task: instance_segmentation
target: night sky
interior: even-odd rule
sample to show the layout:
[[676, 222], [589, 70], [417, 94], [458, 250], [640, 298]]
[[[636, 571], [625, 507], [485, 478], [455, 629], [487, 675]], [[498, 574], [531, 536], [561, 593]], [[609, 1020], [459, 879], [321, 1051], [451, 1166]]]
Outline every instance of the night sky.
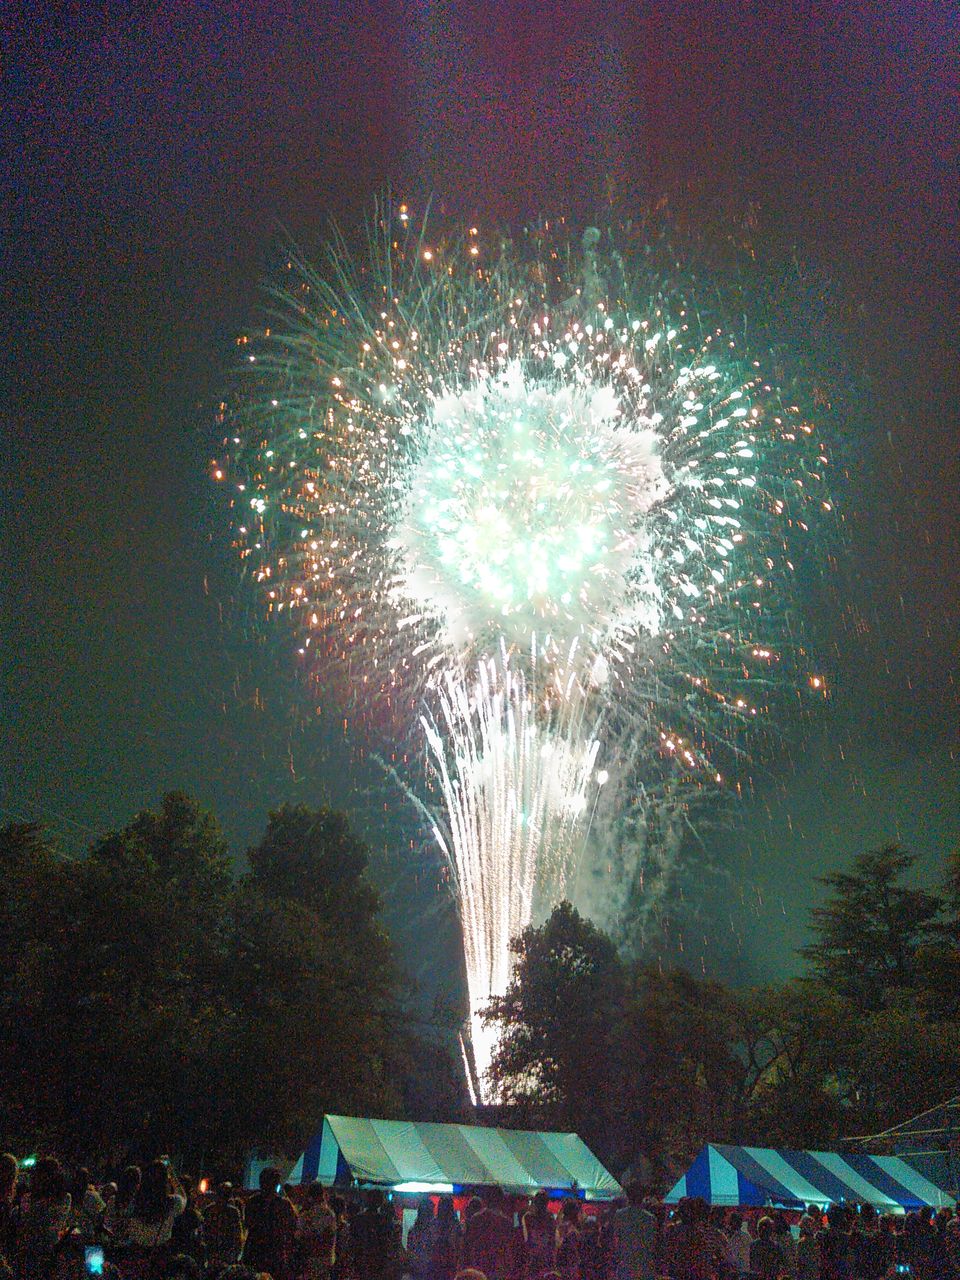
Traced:
[[869, 412], [843, 448], [852, 476], [842, 495], [845, 542], [834, 581], [813, 621], [832, 700], [753, 774], [752, 792], [709, 846], [719, 874], [682, 930], [686, 959], [719, 975], [757, 981], [789, 970], [818, 875], [871, 844], [898, 839], [921, 854], [930, 877], [959, 836], [957, 747], [958, 169], [960, 20], [951, 4], [578, 3], [389, 3], [4, 6], [2, 407], [3, 423], [3, 818], [44, 820], [72, 851], [177, 786], [215, 809], [238, 852], [256, 838], [268, 806], [282, 798], [360, 806], [366, 773], [349, 769], [354, 746], [334, 716], [299, 729], [296, 687], [244, 627], [223, 502], [208, 476], [218, 439], [212, 415], [279, 232], [314, 240], [329, 215], [351, 224], [386, 183], [417, 203], [430, 190], [449, 217], [504, 222], [565, 210], [581, 226], [598, 216], [608, 178], [623, 199], [708, 191], [721, 209], [757, 201], [775, 241], [825, 272], [856, 317]]

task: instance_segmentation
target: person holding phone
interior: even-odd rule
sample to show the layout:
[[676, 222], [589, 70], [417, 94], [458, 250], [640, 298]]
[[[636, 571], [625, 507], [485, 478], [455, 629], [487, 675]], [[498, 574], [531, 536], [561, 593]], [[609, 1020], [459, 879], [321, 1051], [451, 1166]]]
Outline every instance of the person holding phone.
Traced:
[[126, 1243], [126, 1229], [140, 1188], [142, 1177], [141, 1169], [134, 1165], [129, 1165], [122, 1170], [112, 1197], [108, 1197], [103, 1222], [104, 1229], [112, 1238], [116, 1247], [123, 1247]]
[[186, 1206], [186, 1198], [172, 1177], [166, 1163], [158, 1158], [143, 1168], [140, 1186], [125, 1224], [125, 1243], [134, 1249], [154, 1255], [159, 1251], [169, 1251], [175, 1222]]

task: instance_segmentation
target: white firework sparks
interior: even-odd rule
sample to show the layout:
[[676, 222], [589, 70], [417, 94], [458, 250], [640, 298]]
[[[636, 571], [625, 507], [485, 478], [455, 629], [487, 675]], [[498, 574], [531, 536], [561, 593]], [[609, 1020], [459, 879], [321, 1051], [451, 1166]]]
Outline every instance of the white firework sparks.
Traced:
[[618, 797], [647, 765], [719, 782], [714, 750], [761, 710], [779, 653], [772, 645], [792, 568], [784, 531], [815, 498], [825, 461], [810, 421], [738, 356], [730, 335], [649, 287], [642, 307], [620, 259], [605, 279], [590, 239], [581, 265], [569, 267], [555, 246], [525, 255], [502, 250], [487, 267], [477, 233], [448, 252], [398, 240], [384, 218], [367, 262], [360, 267], [335, 248], [327, 277], [291, 263], [296, 284], [281, 297], [281, 331], [250, 357], [264, 372], [254, 412], [231, 442], [238, 476], [239, 539], [274, 612], [293, 615], [302, 654], [315, 655], [317, 672], [349, 671], [355, 705], [389, 705], [399, 730], [418, 733], [443, 803], [419, 801], [453, 870], [462, 923], [477, 1077], [481, 1083], [494, 1047], [480, 1017], [484, 1004], [507, 989], [511, 937], [562, 896], [584, 847], [604, 781]]
[[447, 671], [439, 695], [439, 724], [425, 717], [422, 724], [439, 779], [444, 803], [444, 823], [433, 828], [439, 845], [455, 869], [460, 899], [474, 1057], [479, 1074], [487, 1070], [495, 1043], [481, 1013], [492, 995], [505, 993], [510, 971], [510, 942], [532, 919], [536, 891], [549, 899], [559, 900], [580, 844], [599, 744], [574, 723], [583, 700], [560, 700], [556, 714], [544, 714], [543, 705], [505, 655], [499, 660], [482, 661], [471, 684]]

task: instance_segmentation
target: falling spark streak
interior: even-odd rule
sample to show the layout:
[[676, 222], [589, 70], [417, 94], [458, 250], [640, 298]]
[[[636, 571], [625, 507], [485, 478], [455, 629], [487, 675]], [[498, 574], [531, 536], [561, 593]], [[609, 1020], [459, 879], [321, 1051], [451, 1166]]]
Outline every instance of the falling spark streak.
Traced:
[[237, 544], [275, 617], [290, 617], [300, 649], [324, 683], [364, 715], [385, 707], [395, 736], [426, 762], [434, 784], [423, 793], [413, 773], [399, 775], [452, 868], [462, 924], [476, 1084], [482, 1094], [494, 1046], [480, 1011], [509, 982], [511, 938], [563, 895], [588, 847], [613, 844], [620, 811], [648, 803], [656, 776], [703, 790], [719, 784], [718, 760], [739, 754], [741, 732], [766, 708], [774, 682], [790, 680], [790, 583], [799, 513], [822, 507], [825, 454], [812, 423], [743, 359], [727, 331], [613, 252], [600, 256], [590, 232], [578, 260], [567, 247], [541, 238], [526, 254], [510, 247], [490, 258], [474, 229], [463, 246], [425, 248], [406, 215], [398, 225], [382, 210], [365, 262], [333, 243], [325, 276], [291, 258], [289, 287], [277, 292], [277, 320], [253, 366], [254, 389], [230, 426], [226, 459], [212, 465], [236, 482]]
[[459, 889], [474, 1053], [478, 1063], [489, 1063], [494, 1046], [493, 1035], [480, 1016], [492, 993], [504, 993], [509, 977], [510, 942], [532, 918], [535, 889], [551, 902], [561, 898], [579, 846], [600, 742], [582, 733], [583, 699], [562, 699], [554, 716], [540, 717], [523, 673], [512, 670], [505, 655], [499, 661], [482, 661], [471, 685], [447, 672], [439, 698], [440, 727], [426, 716], [421, 721], [441, 785], [449, 840], [440, 826], [433, 829], [438, 843], [455, 869]]

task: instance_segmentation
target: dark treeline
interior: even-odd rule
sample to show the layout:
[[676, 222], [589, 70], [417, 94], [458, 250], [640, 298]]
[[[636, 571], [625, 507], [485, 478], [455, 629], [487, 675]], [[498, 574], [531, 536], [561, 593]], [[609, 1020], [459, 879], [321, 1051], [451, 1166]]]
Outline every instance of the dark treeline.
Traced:
[[270, 815], [263, 837], [247, 854], [248, 870], [238, 875], [216, 820], [183, 795], [170, 793], [159, 806], [99, 841], [79, 860], [64, 859], [34, 825], [10, 825], [0, 830], [0, 1023], [0, 1132], [7, 1147], [113, 1164], [169, 1153], [193, 1167], [231, 1167], [251, 1146], [278, 1152], [299, 1150], [326, 1110], [391, 1117], [408, 1109], [403, 1083], [429, 1075], [438, 1107], [447, 1088], [455, 1106], [458, 1080], [444, 1052], [418, 1036], [403, 998], [406, 990], [380, 919], [381, 899], [366, 874], [367, 850], [341, 813], [285, 807]]
[[[284, 807], [270, 815], [263, 836], [238, 874], [216, 820], [183, 794], [172, 794], [74, 859], [65, 858], [36, 825], [12, 824], [0, 830], [0, 1131], [5, 1145], [18, 1151], [53, 1150], [66, 1157], [114, 1165], [167, 1152], [191, 1167], [233, 1167], [249, 1148], [297, 1154], [325, 1112], [466, 1120], [454, 1025], [427, 1028], [413, 1016], [411, 994], [382, 923], [380, 896], [368, 877], [368, 851], [340, 812]], [[876, 1131], [948, 1096], [960, 1078], [960, 857], [952, 858], [939, 893], [909, 886], [913, 856], [892, 846], [858, 856], [849, 869], [824, 878], [829, 895], [815, 913], [803, 976], [779, 986], [746, 991], [622, 958], [611, 940], [566, 903], [515, 941], [516, 966], [510, 990], [489, 1011], [501, 1037], [493, 1072], [512, 1124], [577, 1130], [613, 1168], [665, 1180], [705, 1141], [830, 1147], [842, 1136]]]
[[960, 854], [952, 855], [940, 893], [905, 884], [917, 859], [895, 845], [860, 854], [848, 869], [821, 878], [830, 895], [812, 914], [812, 942], [802, 950], [804, 973], [781, 985], [744, 990], [638, 962], [623, 962], [611, 940], [564, 902], [543, 925], [527, 929], [514, 945], [516, 961], [511, 988], [490, 1010], [501, 1036], [493, 1072], [502, 1094], [520, 1117], [542, 1115], [546, 1104], [561, 1127], [575, 1129], [618, 1171], [629, 1169], [660, 1182], [676, 1173], [705, 1141], [800, 1148], [832, 1148], [844, 1137], [876, 1133], [954, 1094], [960, 1079]]

